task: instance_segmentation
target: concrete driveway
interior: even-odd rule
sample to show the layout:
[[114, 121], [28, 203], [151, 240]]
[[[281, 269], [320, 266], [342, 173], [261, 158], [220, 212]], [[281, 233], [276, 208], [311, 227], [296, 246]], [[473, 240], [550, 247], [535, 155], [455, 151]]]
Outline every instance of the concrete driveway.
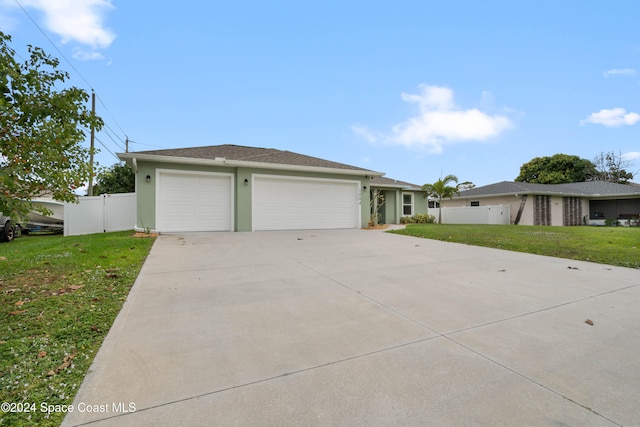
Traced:
[[640, 270], [636, 270], [393, 235], [376, 230], [161, 235], [157, 240], [128, 299], [104, 343], [74, 402], [75, 411], [67, 416], [63, 425], [133, 426], [180, 425], [306, 425], [445, 425], [640, 425]]

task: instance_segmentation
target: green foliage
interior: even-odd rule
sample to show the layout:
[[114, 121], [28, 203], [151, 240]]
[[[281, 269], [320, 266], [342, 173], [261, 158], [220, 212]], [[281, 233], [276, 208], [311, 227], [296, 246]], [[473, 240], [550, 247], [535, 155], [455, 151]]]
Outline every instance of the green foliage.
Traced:
[[411, 217], [407, 216], [400, 217], [400, 224], [429, 224], [435, 222], [435, 217], [431, 215], [427, 214], [417, 214]]
[[71, 404], [95, 356], [124, 302], [153, 243], [154, 238], [133, 238], [130, 231], [70, 237], [54, 236], [27, 236], [16, 240], [10, 245], [0, 245], [0, 316], [2, 320], [0, 331], [0, 402], [35, 403], [38, 410], [32, 413], [0, 413], [0, 425], [33, 426], [59, 426], [65, 413], [46, 414], [40, 411], [40, 404], [63, 405]]
[[[441, 223], [441, 203], [444, 198], [448, 198], [450, 199], [461, 191], [473, 188], [474, 184], [469, 182], [458, 183], [458, 178], [454, 175], [448, 175], [443, 178], [441, 178], [433, 184], [424, 184], [422, 188], [426, 193], [425, 197], [433, 197], [438, 201], [439, 207], [438, 223]], [[450, 183], [456, 183], [456, 186], [451, 186]]]
[[93, 195], [105, 194], [128, 193], [135, 191], [135, 173], [130, 167], [123, 163], [116, 163], [110, 167], [101, 169], [97, 175], [97, 181], [93, 188]]
[[404, 230], [395, 230], [389, 232], [445, 241], [557, 257], [640, 269], [640, 258], [638, 254], [638, 241], [640, 241], [640, 227], [565, 227], [502, 225], [463, 225], [441, 224], [436, 226], [427, 224], [408, 225]]
[[75, 201], [74, 189], [83, 185], [89, 178], [91, 169], [88, 162], [89, 150], [81, 145], [85, 137], [84, 129], [93, 126], [99, 130], [102, 125], [102, 119], [92, 115], [86, 106], [89, 96], [85, 91], [76, 87], [62, 87], [70, 75], [58, 69], [59, 61], [37, 47], [28, 46], [29, 58], [21, 64], [15, 59], [16, 53], [9, 45], [11, 37], [0, 32], [0, 211], [15, 218], [22, 218], [32, 207], [30, 200], [47, 192], [60, 201]]
[[576, 156], [564, 154], [556, 154], [549, 157], [537, 157], [526, 163], [521, 166], [519, 176], [514, 180], [517, 182], [536, 183], [543, 184], [557, 184], [589, 181], [594, 179], [596, 175], [596, 169], [594, 164], [590, 161]]

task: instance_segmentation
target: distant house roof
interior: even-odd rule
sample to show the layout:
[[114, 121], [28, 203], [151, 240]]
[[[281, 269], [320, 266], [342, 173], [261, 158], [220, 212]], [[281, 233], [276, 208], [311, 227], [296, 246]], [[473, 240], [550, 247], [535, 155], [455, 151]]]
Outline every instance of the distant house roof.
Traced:
[[479, 187], [464, 191], [458, 194], [455, 198], [473, 198], [506, 195], [521, 194], [546, 195], [551, 195], [573, 197], [606, 198], [617, 197], [640, 197], [640, 186], [620, 184], [602, 181], [595, 181], [560, 184], [541, 184], [504, 181], [501, 182]]
[[345, 164], [287, 151], [269, 148], [260, 148], [227, 144], [223, 145], [142, 151], [117, 154], [123, 160], [137, 159], [142, 160], [195, 164], [207, 164], [233, 166], [261, 167], [265, 168], [271, 166], [278, 169], [309, 170], [318, 169], [316, 170], [336, 173], [340, 172], [352, 175], [360, 175], [381, 176], [383, 173]]
[[376, 187], [399, 188], [409, 190], [421, 190], [422, 188], [421, 186], [414, 184], [385, 177], [379, 176], [375, 176], [370, 181], [371, 185]]

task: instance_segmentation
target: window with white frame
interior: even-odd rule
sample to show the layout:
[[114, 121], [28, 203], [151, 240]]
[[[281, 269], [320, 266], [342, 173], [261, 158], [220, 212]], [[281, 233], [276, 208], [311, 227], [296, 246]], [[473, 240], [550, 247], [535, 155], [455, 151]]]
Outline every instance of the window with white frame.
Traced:
[[414, 202], [413, 193], [403, 193], [402, 196], [402, 208], [403, 216], [413, 216], [414, 214]]

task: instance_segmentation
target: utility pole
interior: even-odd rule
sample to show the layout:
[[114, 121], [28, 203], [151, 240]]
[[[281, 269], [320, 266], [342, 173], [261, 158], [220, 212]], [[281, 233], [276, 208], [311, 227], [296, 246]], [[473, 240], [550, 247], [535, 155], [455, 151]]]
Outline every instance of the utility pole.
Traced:
[[[87, 195], [89, 196], [93, 196], [93, 185], [94, 163], [94, 157], [95, 135], [95, 127], [93, 122], [91, 126], [90, 147], [90, 165], [89, 170], [90, 174]], [[92, 119], [95, 119], [95, 93], [92, 88]]]
[[126, 145], [125, 148], [125, 152], [127, 152], [128, 154], [129, 150], [129, 140], [127, 136], [126, 138], [126, 142], [125, 140]]

